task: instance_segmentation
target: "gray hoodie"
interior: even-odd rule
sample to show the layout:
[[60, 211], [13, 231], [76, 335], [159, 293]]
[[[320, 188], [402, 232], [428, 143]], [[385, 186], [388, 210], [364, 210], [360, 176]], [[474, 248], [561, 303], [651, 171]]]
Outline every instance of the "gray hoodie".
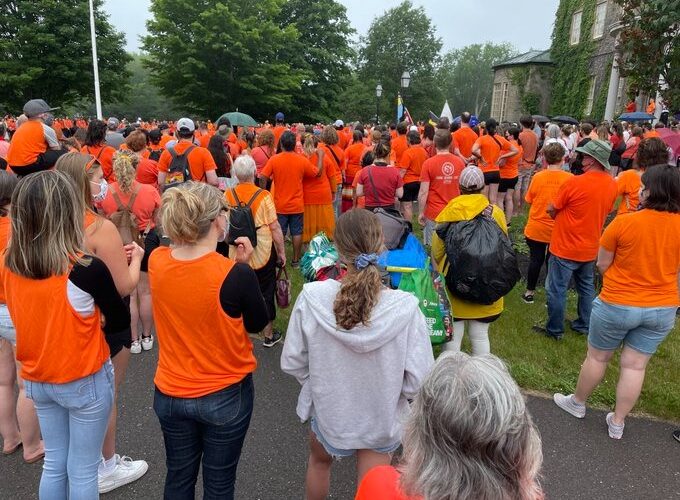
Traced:
[[409, 411], [407, 399], [413, 398], [434, 362], [425, 319], [414, 296], [403, 291], [383, 289], [368, 326], [360, 324], [348, 331], [337, 327], [333, 307], [334, 301], [341, 285], [336, 280], [305, 284], [291, 315], [281, 359], [281, 369], [296, 378], [302, 386], [297, 405], [297, 414], [303, 422], [313, 416], [321, 433], [328, 443], [339, 449], [373, 449], [391, 446], [401, 441], [403, 422]]

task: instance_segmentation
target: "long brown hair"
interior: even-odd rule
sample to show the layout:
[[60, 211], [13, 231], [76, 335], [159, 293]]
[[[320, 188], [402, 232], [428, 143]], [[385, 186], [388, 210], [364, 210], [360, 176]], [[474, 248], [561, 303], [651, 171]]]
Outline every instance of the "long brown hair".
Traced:
[[334, 235], [335, 243], [341, 258], [347, 265], [348, 272], [343, 279], [341, 286], [334, 303], [334, 311], [337, 325], [348, 331], [360, 323], [367, 325], [374, 307], [377, 303], [382, 285], [379, 269], [375, 265], [371, 264], [360, 270], [355, 266], [356, 259], [363, 254], [378, 254], [383, 250], [384, 242], [382, 227], [374, 214], [364, 209], [354, 209], [345, 213], [338, 219]]

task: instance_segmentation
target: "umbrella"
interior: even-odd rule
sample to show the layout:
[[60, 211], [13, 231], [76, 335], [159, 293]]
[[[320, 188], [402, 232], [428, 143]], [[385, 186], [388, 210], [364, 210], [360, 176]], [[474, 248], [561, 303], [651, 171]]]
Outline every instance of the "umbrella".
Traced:
[[619, 116], [618, 120], [629, 121], [650, 121], [654, 119], [654, 115], [642, 112], [631, 112], [629, 113], [625, 113]]
[[538, 115], [532, 115], [533, 120], [539, 123], [546, 123], [550, 121], [550, 118], [546, 117], [548, 116]]
[[552, 121], [556, 121], [557, 122], [570, 124], [577, 125], [579, 124], [579, 121], [572, 117], [564, 115], [559, 115], [561, 116], [556, 116], [552, 118]]
[[668, 128], [661, 128], [656, 130], [661, 138], [671, 149], [673, 151], [674, 157], [680, 156], [680, 134], [677, 133]]
[[256, 126], [257, 122], [250, 116], [246, 114], [239, 112], [230, 112], [222, 115], [220, 118], [228, 118], [230, 122], [232, 127], [239, 127]]

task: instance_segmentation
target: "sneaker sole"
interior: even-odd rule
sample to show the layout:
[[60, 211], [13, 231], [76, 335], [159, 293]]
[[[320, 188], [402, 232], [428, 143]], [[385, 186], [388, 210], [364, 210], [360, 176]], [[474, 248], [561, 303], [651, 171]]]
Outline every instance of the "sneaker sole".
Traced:
[[99, 488], [99, 493], [102, 494], [107, 493], [125, 485], [129, 484], [139, 479], [145, 475], [148, 470], [148, 464], [145, 464], [138, 472], [133, 475], [128, 477], [123, 481], [116, 482], [103, 488]]
[[281, 336], [280, 338], [276, 340], [271, 343], [264, 343], [263, 341], [263, 347], [268, 348], [270, 348], [281, 342], [282, 338]]
[[578, 413], [574, 413], [572, 408], [566, 405], [564, 405], [559, 401], [558, 400], [558, 394], [554, 394], [553, 399], [554, 402], [559, 408], [568, 413], [576, 418], [582, 419], [585, 418], [585, 412], [582, 414]]

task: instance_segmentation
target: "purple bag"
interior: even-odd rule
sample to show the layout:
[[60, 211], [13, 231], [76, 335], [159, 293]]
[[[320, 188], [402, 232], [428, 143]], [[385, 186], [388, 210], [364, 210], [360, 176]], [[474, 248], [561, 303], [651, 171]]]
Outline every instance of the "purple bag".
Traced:
[[285, 266], [279, 268], [276, 278], [276, 299], [278, 307], [284, 309], [289, 307], [291, 299], [291, 284]]

